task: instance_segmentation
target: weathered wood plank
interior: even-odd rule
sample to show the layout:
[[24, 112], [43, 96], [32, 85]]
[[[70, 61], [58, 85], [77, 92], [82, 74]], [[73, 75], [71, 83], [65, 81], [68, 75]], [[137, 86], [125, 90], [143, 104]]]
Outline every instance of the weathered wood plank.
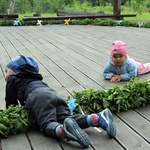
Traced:
[[150, 112], [150, 107], [149, 109], [150, 106], [149, 105], [147, 106], [142, 107], [134, 110], [146, 119], [150, 121], [150, 114], [149, 116]]
[[[150, 122], [144, 118], [140, 115], [136, 113], [136, 112], [132, 110], [128, 110], [127, 112], [123, 112], [119, 114], [117, 114], [118, 117], [122, 119], [125, 123], [142, 137], [144, 137], [144, 140], [150, 143], [150, 138], [149, 134], [150, 130], [149, 125], [150, 127]], [[132, 113], [132, 118], [131, 116]]]
[[[122, 121], [120, 119], [116, 118], [115, 119], [117, 130], [116, 140], [126, 149], [133, 150], [148, 150], [150, 147], [149, 143], [146, 142], [143, 138], [144, 137], [142, 137], [132, 130], [132, 128], [131, 128]], [[133, 117], [132, 119], [134, 119]]]
[[62, 149], [58, 142], [56, 141], [58, 140], [53, 139], [43, 135], [40, 131], [34, 130], [31, 131], [30, 132], [29, 130], [28, 135], [32, 148], [35, 150], [54, 150], [54, 149], [58, 150], [62, 150]]
[[[102, 130], [101, 132], [100, 132], [95, 129], [91, 127], [87, 129], [84, 130], [88, 133], [89, 137], [90, 136], [91, 141], [91, 145], [89, 148], [85, 148], [88, 150], [91, 149], [97, 149], [101, 148], [103, 150], [109, 149], [111, 147], [112, 150], [123, 150], [123, 148], [119, 145], [117, 143], [114, 139], [110, 139], [106, 134], [106, 132]], [[70, 150], [70, 149], [74, 150], [79, 149], [83, 149], [78, 143], [70, 141], [67, 144], [66, 141], [61, 141], [61, 143], [64, 149], [66, 150]], [[99, 130], [101, 130], [100, 127]]]
[[90, 127], [92, 128], [86, 129], [86, 131], [90, 137], [92, 142], [92, 144], [96, 150], [100, 149], [103, 150], [107, 150], [107, 149], [109, 150], [111, 147], [111, 150], [123, 150], [123, 147], [120, 146], [115, 140], [116, 139], [111, 139], [108, 137], [106, 132], [100, 128], [98, 128], [102, 131], [100, 132], [96, 130], [97, 129]]
[[14, 135], [7, 137], [9, 138], [3, 139], [1, 139], [2, 150], [20, 150], [18, 149], [23, 150], [32, 150], [32, 149], [28, 140], [25, 134], [16, 134], [18, 135]]
[[6, 60], [8, 57], [7, 53], [6, 53], [4, 48], [2, 44], [0, 42], [0, 48], [1, 54], [2, 54], [4, 55], [0, 55], [0, 82], [1, 80], [0, 89], [1, 89], [0, 92], [0, 107], [4, 109], [5, 107], [5, 85], [6, 85], [4, 76], [5, 72], [4, 67], [6, 63]]

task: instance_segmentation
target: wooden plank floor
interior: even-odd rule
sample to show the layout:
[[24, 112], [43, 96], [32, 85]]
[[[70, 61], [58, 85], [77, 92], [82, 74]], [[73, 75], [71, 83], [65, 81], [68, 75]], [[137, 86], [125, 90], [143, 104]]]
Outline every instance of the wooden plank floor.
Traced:
[[[129, 27], [113, 27], [91, 26], [85, 26], [48, 25], [44, 26], [29, 26], [7, 27], [0, 27], [0, 66], [1, 64], [0, 77], [1, 80], [0, 85], [0, 107], [5, 109], [5, 104], [4, 100], [5, 94], [4, 66], [10, 59], [20, 54], [33, 57], [38, 61], [40, 69], [45, 81], [61, 95], [65, 99], [74, 91], [80, 91], [87, 88], [102, 89], [106, 89], [116, 84], [103, 79], [102, 74], [103, 69], [108, 59], [110, 52], [110, 46], [112, 41], [117, 40], [121, 40], [127, 43], [128, 54], [141, 60], [145, 63], [150, 61], [150, 29]], [[87, 150], [150, 150], [150, 105], [142, 108], [119, 113], [120, 114], [113, 114], [117, 129], [117, 134], [115, 139], [109, 139], [103, 130], [100, 132], [93, 128], [86, 129], [86, 131], [90, 136], [92, 144]], [[84, 149], [77, 143], [73, 142], [57, 141], [45, 136], [38, 131], [30, 131], [25, 134], [21, 134], [10, 136], [5, 139], [1, 139], [1, 150], [69, 150]], [[150, 78], [150, 73], [139, 77], [142, 78]], [[126, 82], [121, 82], [119, 84], [123, 84]]]

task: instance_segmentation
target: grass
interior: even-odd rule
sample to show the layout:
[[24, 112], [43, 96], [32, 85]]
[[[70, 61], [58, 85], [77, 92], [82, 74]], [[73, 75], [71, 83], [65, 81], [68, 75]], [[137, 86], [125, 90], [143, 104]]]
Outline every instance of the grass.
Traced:
[[145, 12], [141, 14], [137, 14], [137, 16], [135, 17], [126, 17], [123, 19], [129, 21], [134, 20], [150, 20], [150, 13], [149, 12]]

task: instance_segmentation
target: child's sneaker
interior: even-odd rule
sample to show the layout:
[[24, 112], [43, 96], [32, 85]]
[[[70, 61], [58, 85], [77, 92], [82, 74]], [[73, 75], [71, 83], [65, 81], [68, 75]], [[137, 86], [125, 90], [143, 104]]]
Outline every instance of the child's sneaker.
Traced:
[[111, 111], [107, 108], [106, 109], [99, 113], [98, 114], [99, 117], [98, 122], [99, 126], [107, 132], [107, 134], [110, 138], [114, 138], [116, 134], [116, 127], [115, 127]]
[[88, 147], [90, 144], [90, 139], [87, 133], [79, 127], [75, 120], [71, 118], [66, 118], [64, 121], [64, 123], [62, 129], [64, 133], [67, 140], [70, 141], [68, 140], [76, 141], [81, 145], [84, 147]]

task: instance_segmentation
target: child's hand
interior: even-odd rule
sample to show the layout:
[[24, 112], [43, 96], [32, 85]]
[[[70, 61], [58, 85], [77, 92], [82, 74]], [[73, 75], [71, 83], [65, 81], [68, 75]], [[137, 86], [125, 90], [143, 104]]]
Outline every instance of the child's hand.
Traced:
[[112, 82], [116, 82], [116, 76], [114, 75], [112, 76], [110, 81]]
[[121, 80], [121, 79], [120, 75], [115, 75], [116, 77], [116, 82], [120, 82]]
[[121, 80], [121, 79], [120, 75], [113, 75], [110, 81], [113, 82], [120, 82]]

